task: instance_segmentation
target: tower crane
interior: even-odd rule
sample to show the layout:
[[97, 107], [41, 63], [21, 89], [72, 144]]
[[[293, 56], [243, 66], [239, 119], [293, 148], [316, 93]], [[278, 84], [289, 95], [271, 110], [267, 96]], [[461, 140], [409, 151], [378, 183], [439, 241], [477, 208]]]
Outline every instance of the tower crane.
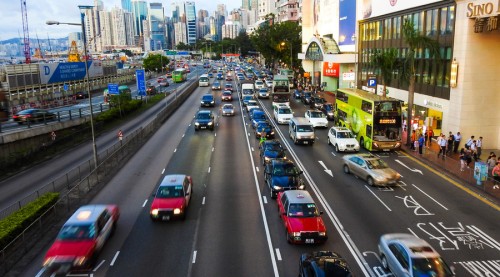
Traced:
[[25, 62], [26, 64], [30, 64], [31, 60], [30, 45], [29, 33], [28, 24], [27, 9], [25, 0], [20, 0], [21, 4], [22, 18], [23, 27], [24, 41], [24, 50]]

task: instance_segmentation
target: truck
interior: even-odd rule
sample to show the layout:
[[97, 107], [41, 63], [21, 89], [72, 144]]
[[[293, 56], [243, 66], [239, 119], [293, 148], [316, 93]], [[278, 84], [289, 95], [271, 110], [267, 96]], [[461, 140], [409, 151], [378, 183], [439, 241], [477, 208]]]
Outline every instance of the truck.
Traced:
[[254, 95], [255, 91], [254, 81], [252, 80], [242, 80], [240, 83], [240, 97], [244, 95]]

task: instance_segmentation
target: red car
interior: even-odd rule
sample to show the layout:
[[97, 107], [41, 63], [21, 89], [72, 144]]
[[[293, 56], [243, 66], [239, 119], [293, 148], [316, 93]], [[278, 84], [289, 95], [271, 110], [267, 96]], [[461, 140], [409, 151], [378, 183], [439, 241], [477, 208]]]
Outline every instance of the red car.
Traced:
[[231, 91], [225, 90], [227, 91], [222, 92], [221, 99], [223, 101], [232, 101], [232, 95]]
[[299, 244], [315, 244], [324, 243], [328, 238], [325, 225], [321, 217], [322, 212], [318, 211], [315, 203], [310, 194], [304, 190], [289, 190], [279, 193], [277, 199], [280, 216], [286, 229], [287, 236], [286, 236], [288, 243]]
[[186, 211], [189, 205], [192, 193], [192, 180], [191, 176], [183, 175], [166, 175], [163, 179], [154, 195], [154, 198], [150, 210], [150, 216], [153, 221], [160, 220], [166, 221], [177, 217], [183, 219], [186, 217]]
[[87, 205], [79, 208], [62, 227], [55, 241], [46, 254], [42, 265], [52, 272], [62, 273], [66, 273], [73, 269], [85, 269], [92, 268], [102, 247], [114, 232], [120, 214], [118, 206], [114, 205]]

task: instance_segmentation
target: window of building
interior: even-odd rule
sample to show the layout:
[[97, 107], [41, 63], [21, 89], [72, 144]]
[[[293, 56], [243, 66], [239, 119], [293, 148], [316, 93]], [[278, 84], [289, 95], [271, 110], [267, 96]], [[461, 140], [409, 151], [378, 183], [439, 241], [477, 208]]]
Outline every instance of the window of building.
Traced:
[[441, 9], [440, 28], [440, 30], [442, 35], [448, 35], [452, 34], [455, 18], [455, 10], [454, 6], [449, 6], [451, 7], [445, 7]]
[[401, 17], [396, 17], [392, 20], [394, 20], [393, 25], [393, 36], [391, 36], [395, 39], [399, 39], [401, 35]]
[[426, 35], [429, 36], [433, 36], [437, 35], [438, 29], [438, 9], [433, 9], [435, 10], [430, 10], [426, 12]]
[[391, 39], [392, 37], [393, 30], [392, 29], [392, 22], [391, 18], [389, 18], [384, 20], [384, 30], [385, 28], [384, 35], [384, 39]]

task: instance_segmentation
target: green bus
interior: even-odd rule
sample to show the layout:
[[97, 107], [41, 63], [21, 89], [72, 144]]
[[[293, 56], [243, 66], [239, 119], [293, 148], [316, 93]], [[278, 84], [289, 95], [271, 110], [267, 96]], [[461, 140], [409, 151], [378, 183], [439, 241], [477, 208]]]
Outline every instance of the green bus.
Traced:
[[274, 107], [279, 103], [283, 103], [289, 106], [290, 106], [290, 93], [289, 80], [287, 76], [283, 75], [275, 75], [273, 78], [273, 84], [271, 93], [272, 105]]
[[402, 140], [402, 101], [377, 95], [373, 93], [358, 89], [343, 88], [337, 90], [336, 97], [336, 107], [337, 113], [336, 120], [338, 125], [350, 128], [357, 138], [361, 146], [370, 151], [386, 151], [397, 150], [401, 148]]
[[174, 83], [178, 83], [183, 82], [187, 80], [187, 73], [186, 69], [182, 68], [178, 68], [172, 72], [172, 79]]

